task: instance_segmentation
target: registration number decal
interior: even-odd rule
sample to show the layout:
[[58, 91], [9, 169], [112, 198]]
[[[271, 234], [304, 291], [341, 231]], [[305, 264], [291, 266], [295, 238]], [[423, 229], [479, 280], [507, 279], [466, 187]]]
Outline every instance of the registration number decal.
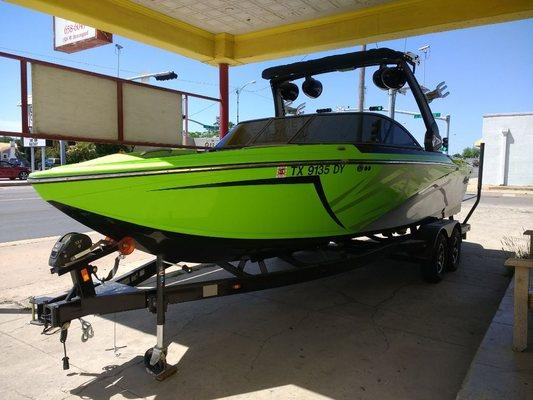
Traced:
[[338, 174], [342, 173], [345, 166], [344, 164], [319, 164], [315, 165], [298, 165], [290, 167], [290, 176], [310, 176], [317, 175]]

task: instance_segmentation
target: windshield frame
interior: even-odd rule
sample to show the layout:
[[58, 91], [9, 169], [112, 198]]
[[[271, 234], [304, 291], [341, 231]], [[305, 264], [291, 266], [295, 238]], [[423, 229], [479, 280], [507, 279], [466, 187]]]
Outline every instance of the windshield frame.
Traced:
[[[224, 150], [255, 147], [280, 146], [289, 145], [363, 145], [420, 150], [424, 151], [424, 148], [408, 130], [401, 124], [397, 121], [383, 114], [372, 112], [362, 112], [354, 111], [352, 112], [319, 113], [291, 116], [263, 118], [241, 122], [233, 127], [215, 147], [214, 150]], [[299, 143], [293, 142], [303, 130], [313, 121], [318, 118], [331, 116], [354, 115], [358, 114], [377, 116], [391, 122], [393, 126], [399, 127], [402, 131], [408, 135], [413, 142], [415, 146], [406, 146], [383, 143], [352, 142], [323, 142]], [[293, 119], [296, 118], [309, 118], [302, 125], [286, 142], [258, 143], [256, 141], [265, 130], [275, 121]], [[269, 120], [266, 124], [244, 144], [240, 145], [226, 145], [225, 143], [233, 137], [236, 128], [243, 124], [254, 122], [264, 121]]]

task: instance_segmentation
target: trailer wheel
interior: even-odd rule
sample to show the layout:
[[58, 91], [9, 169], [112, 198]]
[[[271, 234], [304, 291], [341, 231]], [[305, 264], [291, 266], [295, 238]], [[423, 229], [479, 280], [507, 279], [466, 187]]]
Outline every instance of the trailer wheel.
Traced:
[[432, 253], [431, 258], [422, 264], [422, 276], [424, 280], [430, 283], [436, 283], [440, 282], [446, 269], [446, 265], [448, 256], [448, 242], [445, 233], [442, 232], [438, 234]]
[[151, 365], [150, 363], [153, 351], [153, 348], [149, 348], [145, 353], [144, 358], [144, 364], [146, 368], [146, 369], [150, 374], [157, 375], [161, 374], [165, 369], [165, 360], [161, 359], [158, 360], [158, 361], [155, 365]]
[[446, 271], [457, 271], [460, 261], [462, 240], [462, 236], [459, 228], [457, 226], [453, 231], [451, 236], [449, 240], [449, 252], [446, 267]]

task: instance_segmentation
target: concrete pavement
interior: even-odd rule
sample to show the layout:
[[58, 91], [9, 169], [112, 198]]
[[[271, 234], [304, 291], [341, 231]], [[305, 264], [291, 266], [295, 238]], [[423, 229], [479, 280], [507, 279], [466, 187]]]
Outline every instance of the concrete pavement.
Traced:
[[[337, 276], [312, 282], [254, 293], [181, 304], [169, 307], [167, 330], [170, 339], [169, 362], [179, 362], [177, 375], [162, 383], [157, 383], [144, 372], [141, 354], [154, 344], [155, 317], [143, 310], [102, 317], [88, 317], [95, 329], [95, 338], [81, 344], [79, 323], [75, 320], [69, 334], [68, 346], [71, 368], [68, 372], [61, 369], [62, 350], [57, 336], [40, 336], [40, 328], [28, 324], [29, 315], [20, 306], [29, 295], [52, 293], [68, 287], [70, 278], [51, 276], [46, 265], [53, 238], [0, 244], [0, 349], [5, 359], [0, 374], [0, 399], [117, 399], [121, 398], [180, 399], [230, 398], [235, 399], [321, 399], [454, 399], [478, 347], [506, 289], [509, 279], [502, 265], [505, 255], [501, 250], [501, 237], [521, 236], [522, 228], [533, 223], [533, 205], [520, 199], [509, 205], [482, 205], [472, 218], [472, 231], [464, 244], [462, 264], [458, 272], [450, 274], [437, 286], [420, 281], [417, 265], [394, 261], [381, 262]], [[114, 319], [117, 323], [117, 346], [122, 346], [117, 357], [112, 353]], [[136, 264], [149, 256], [136, 251], [127, 261]]]

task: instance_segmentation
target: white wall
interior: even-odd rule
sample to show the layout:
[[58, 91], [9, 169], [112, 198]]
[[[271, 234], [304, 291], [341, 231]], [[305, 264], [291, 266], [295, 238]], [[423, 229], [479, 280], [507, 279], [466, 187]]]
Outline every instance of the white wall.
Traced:
[[533, 186], [533, 113], [515, 113], [511, 114], [492, 114], [483, 116], [483, 139], [485, 146], [484, 184], [493, 185], [526, 186]]

